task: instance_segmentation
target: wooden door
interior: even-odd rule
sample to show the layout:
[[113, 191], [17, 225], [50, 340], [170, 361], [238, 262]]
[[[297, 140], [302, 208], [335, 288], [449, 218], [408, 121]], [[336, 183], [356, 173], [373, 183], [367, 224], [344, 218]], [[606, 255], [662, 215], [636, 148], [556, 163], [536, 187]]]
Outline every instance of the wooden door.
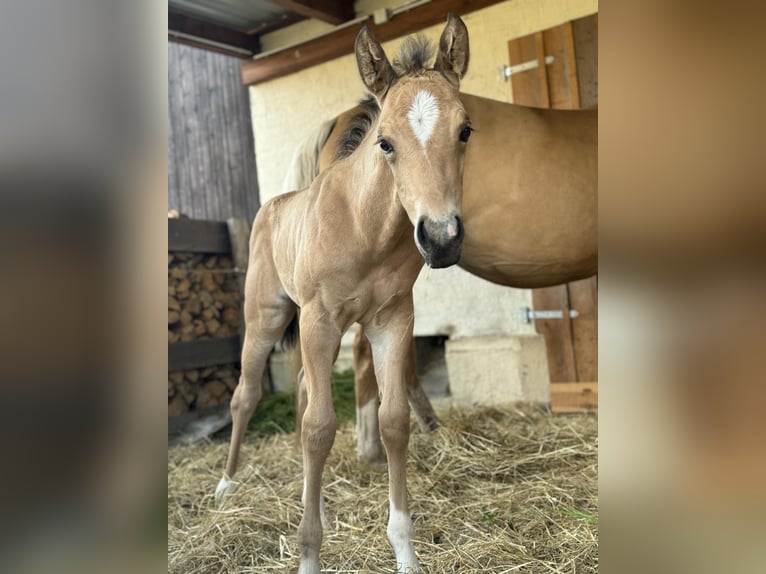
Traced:
[[[511, 84], [515, 103], [528, 106], [561, 109], [573, 109], [597, 106], [597, 14], [510, 41], [508, 46], [511, 69]], [[537, 331], [545, 336], [551, 382], [551, 405], [554, 412], [572, 412], [597, 409], [597, 279], [593, 277], [559, 286], [533, 290], [533, 305], [535, 310], [563, 310], [563, 319], [539, 319], [535, 321]], [[578, 317], [570, 317], [570, 311], [577, 311]]]

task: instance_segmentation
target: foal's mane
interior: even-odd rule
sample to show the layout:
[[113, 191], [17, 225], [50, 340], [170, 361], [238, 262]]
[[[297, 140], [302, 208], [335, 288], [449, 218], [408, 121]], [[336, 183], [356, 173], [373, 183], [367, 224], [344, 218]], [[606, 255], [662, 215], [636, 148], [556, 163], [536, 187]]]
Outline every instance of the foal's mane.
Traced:
[[349, 156], [358, 148], [365, 136], [372, 126], [380, 113], [380, 108], [374, 97], [370, 95], [358, 103], [362, 109], [350, 119], [347, 126], [338, 142], [334, 157], [334, 162]]
[[[373, 125], [380, 113], [380, 108], [374, 96], [368, 96], [359, 103], [362, 109], [352, 117], [338, 142], [334, 157], [335, 161], [348, 157], [358, 148], [365, 136]], [[397, 79], [407, 75], [416, 75], [427, 69], [427, 67], [434, 55], [434, 49], [431, 43], [425, 36], [419, 34], [405, 39], [393, 61], [392, 66], [397, 75]]]

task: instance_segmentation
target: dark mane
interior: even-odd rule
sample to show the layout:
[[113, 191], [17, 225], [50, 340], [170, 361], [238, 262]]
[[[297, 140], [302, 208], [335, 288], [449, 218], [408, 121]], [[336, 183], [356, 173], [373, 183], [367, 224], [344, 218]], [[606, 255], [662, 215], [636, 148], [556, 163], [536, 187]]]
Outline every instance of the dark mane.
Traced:
[[342, 135], [338, 143], [334, 158], [335, 161], [348, 157], [356, 150], [375, 121], [380, 113], [380, 109], [377, 102], [373, 96], [369, 96], [358, 103], [363, 108], [349, 120], [348, 126]]
[[410, 74], [416, 74], [427, 68], [428, 65], [434, 55], [435, 51], [430, 41], [421, 34], [406, 38], [393, 60], [392, 66], [399, 77]]

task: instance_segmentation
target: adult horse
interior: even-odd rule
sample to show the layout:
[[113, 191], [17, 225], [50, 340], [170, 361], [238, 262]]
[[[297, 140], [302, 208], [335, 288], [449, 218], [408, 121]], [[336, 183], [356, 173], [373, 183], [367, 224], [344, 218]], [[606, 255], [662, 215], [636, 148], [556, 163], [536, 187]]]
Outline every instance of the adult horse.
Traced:
[[[597, 110], [555, 110], [524, 107], [461, 93], [461, 99], [476, 131], [465, 156], [462, 213], [465, 235], [459, 266], [478, 276], [498, 284], [522, 288], [546, 287], [593, 276], [597, 270]], [[316, 174], [354, 151], [381, 113], [376, 101], [368, 99], [322, 126], [297, 152], [288, 179], [295, 181], [311, 181]], [[369, 343], [360, 329], [354, 343], [358, 452], [363, 459], [379, 460], [383, 453], [377, 427], [378, 390]], [[428, 430], [438, 427], [436, 416], [415, 375], [414, 351], [411, 351], [407, 377], [411, 405], [422, 426]]]
[[304, 473], [304, 513], [297, 532], [301, 553], [299, 574], [319, 574], [319, 550], [322, 540], [321, 475], [336, 433], [336, 419], [331, 400], [330, 376], [342, 335], [354, 321], [362, 325], [374, 352], [374, 368], [382, 396], [379, 412], [380, 433], [388, 457], [390, 510], [387, 534], [395, 552], [399, 571], [408, 572], [419, 568], [412, 544], [412, 526], [407, 504], [406, 471], [409, 419], [405, 372], [412, 343], [413, 323], [412, 286], [424, 262], [438, 268], [457, 263], [464, 234], [460, 216], [464, 156], [472, 125], [458, 96], [459, 82], [467, 67], [469, 54], [467, 29], [461, 19], [450, 15], [441, 39], [434, 70], [425, 69], [425, 53], [418, 42], [406, 42], [393, 67], [366, 26], [358, 34], [355, 49], [361, 79], [379, 103], [379, 114], [356, 150], [326, 169], [307, 189], [283, 195], [266, 203], [256, 216], [250, 241], [250, 259], [246, 278], [244, 311], [246, 327], [242, 356], [242, 375], [231, 402], [233, 430], [226, 472], [215, 493], [218, 500], [230, 492], [244, 430], [261, 396], [261, 378], [269, 352], [300, 311], [299, 322], [307, 399], [301, 427]]

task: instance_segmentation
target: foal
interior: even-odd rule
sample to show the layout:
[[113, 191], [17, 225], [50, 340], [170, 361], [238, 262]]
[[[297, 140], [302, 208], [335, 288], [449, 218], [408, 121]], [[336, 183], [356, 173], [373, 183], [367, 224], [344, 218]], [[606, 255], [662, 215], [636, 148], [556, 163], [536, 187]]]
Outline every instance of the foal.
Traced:
[[387, 533], [401, 573], [417, 569], [406, 491], [406, 458], [409, 435], [409, 409], [405, 376], [413, 329], [412, 286], [424, 261], [434, 267], [447, 267], [458, 262], [463, 235], [460, 213], [465, 145], [471, 133], [470, 121], [458, 97], [459, 81], [466, 72], [469, 56], [467, 28], [458, 17], [451, 15], [441, 36], [434, 69], [425, 69], [425, 52], [421, 43], [407, 42], [393, 68], [367, 26], [356, 37], [355, 52], [361, 79], [380, 104], [381, 114], [356, 151], [324, 172], [307, 189], [277, 197], [263, 206], [254, 221], [245, 291], [246, 332], [242, 357], [242, 375], [231, 402], [233, 430], [226, 472], [215, 493], [219, 501], [230, 491], [245, 428], [261, 396], [261, 378], [269, 353], [299, 309], [300, 340], [307, 390], [307, 404], [301, 427], [304, 474], [304, 513], [297, 533], [301, 551], [300, 574], [314, 574], [320, 572], [319, 551], [322, 539], [321, 504], [321, 475], [336, 433], [336, 420], [331, 399], [330, 374], [343, 332], [354, 322], [360, 322], [372, 346], [376, 376], [380, 384], [379, 428], [388, 459], [390, 512]]

